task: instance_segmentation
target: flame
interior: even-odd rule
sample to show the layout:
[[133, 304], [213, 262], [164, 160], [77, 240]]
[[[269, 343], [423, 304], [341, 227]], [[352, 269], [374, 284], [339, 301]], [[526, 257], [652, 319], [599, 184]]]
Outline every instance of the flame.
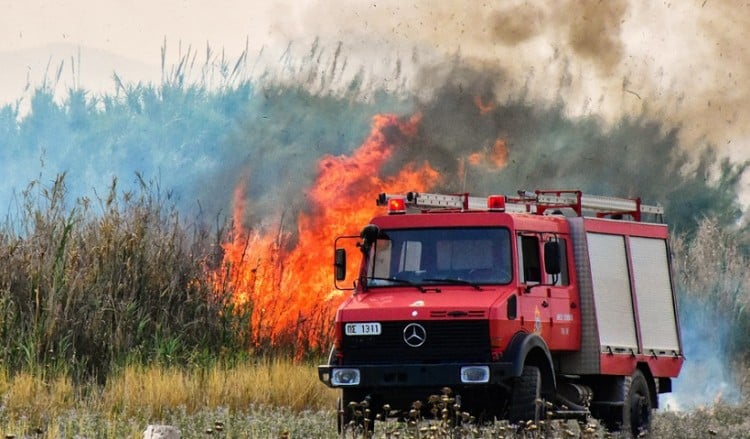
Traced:
[[[334, 312], [345, 296], [333, 288], [332, 257], [334, 240], [338, 235], [355, 234], [381, 209], [373, 202], [379, 192], [427, 191], [440, 181], [440, 174], [427, 163], [406, 163], [395, 176], [381, 176], [381, 169], [392, 157], [399, 143], [391, 140], [390, 134], [400, 142], [414, 139], [422, 116], [418, 114], [404, 121], [391, 113], [374, 116], [371, 132], [362, 145], [350, 156], [325, 156], [318, 162], [318, 177], [306, 193], [310, 209], [298, 215], [296, 235], [284, 230], [282, 215], [273, 231], [266, 228], [249, 230], [242, 225], [246, 209], [244, 189], [240, 186], [235, 190], [234, 227], [231, 241], [223, 244], [224, 254], [222, 269], [211, 274], [214, 284], [232, 292], [233, 303], [241, 310], [251, 310], [250, 323], [253, 348], [294, 346], [297, 356], [311, 349], [326, 349], [331, 336]], [[350, 262], [356, 263], [356, 255], [350, 255]]]
[[482, 163], [483, 161], [483, 154], [482, 154], [478, 152], [473, 152], [475, 153], [471, 153], [468, 157], [468, 162], [472, 165], [476, 166]]
[[507, 165], [508, 155], [507, 142], [503, 139], [497, 139], [491, 147], [479, 152], [474, 152], [468, 155], [467, 159], [468, 163], [474, 166], [487, 165], [498, 169], [502, 169]]
[[[497, 139], [491, 148], [482, 152], [475, 152], [470, 154], [467, 158], [468, 163], [475, 166], [488, 163], [498, 169], [502, 169], [507, 165], [508, 155], [507, 142], [503, 139]], [[491, 101], [485, 102], [481, 96], [475, 94], [474, 99], [474, 103], [479, 111], [480, 115], [485, 115], [491, 112], [495, 109], [495, 104]]]
[[507, 144], [504, 139], [497, 139], [492, 148], [489, 154], [489, 157], [495, 167], [499, 169], [503, 168], [507, 165], [508, 157], [508, 153]]
[[495, 106], [493, 102], [485, 103], [480, 95], [476, 95], [474, 98], [474, 103], [479, 110], [481, 116], [489, 113], [494, 110]]

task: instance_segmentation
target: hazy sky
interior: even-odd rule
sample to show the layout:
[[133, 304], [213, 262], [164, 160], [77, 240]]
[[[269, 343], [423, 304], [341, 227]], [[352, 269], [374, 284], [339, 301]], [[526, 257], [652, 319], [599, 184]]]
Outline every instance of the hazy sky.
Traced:
[[174, 41], [183, 40], [190, 43], [204, 45], [207, 41], [235, 50], [245, 43], [245, 35], [263, 39], [271, 32], [269, 16], [274, 2], [226, 0], [216, 1], [175, 0], [144, 1], [140, 0], [0, 0], [0, 50], [7, 51], [33, 48], [47, 44], [61, 42], [104, 49], [143, 61], [153, 62], [154, 58], [158, 59], [159, 48], [165, 36]]
[[[291, 41], [306, 48], [316, 36], [331, 47], [341, 41], [346, 52], [375, 71], [395, 56], [409, 58], [411, 51], [444, 56], [461, 55], [464, 59], [505, 69], [518, 88], [525, 87], [532, 98], [563, 99], [571, 115], [595, 113], [612, 122], [625, 114], [649, 113], [672, 125], [681, 126], [686, 145], [712, 142], [735, 156], [750, 157], [750, 138], [745, 127], [750, 126], [750, 6], [739, 0], [630, 1], [571, 0], [479, 2], [464, 0], [309, 0], [305, 1], [89, 0], [0, 0], [0, 80], [0, 99], [22, 88], [28, 76], [32, 82], [41, 78], [51, 55], [53, 67], [61, 59], [70, 59], [72, 48], [82, 47], [80, 79], [85, 87], [110, 83], [113, 69], [130, 80], [157, 78], [161, 46], [166, 37], [168, 52], [176, 57], [178, 42], [205, 51], [206, 43], [231, 55], [241, 52], [248, 40], [252, 54], [262, 46], [280, 51]], [[28, 53], [32, 49], [59, 43], [68, 44]]]
[[240, 53], [248, 40], [258, 47], [280, 33], [272, 31], [273, 2], [231, 1], [161, 0], [155, 1], [130, 0], [0, 0], [0, 61], [4, 64], [0, 73], [0, 101], [6, 101], [18, 98], [27, 81], [37, 84], [48, 70], [55, 70], [62, 60], [69, 64], [64, 68], [65, 78], [71, 82], [69, 61], [81, 51], [81, 70], [77, 76], [85, 87], [99, 90], [112, 86], [111, 76], [114, 70], [130, 81], [157, 79], [160, 72], [160, 51], [166, 37], [168, 53], [176, 57], [180, 43], [204, 51], [207, 44], [216, 49], [225, 49], [230, 56]]

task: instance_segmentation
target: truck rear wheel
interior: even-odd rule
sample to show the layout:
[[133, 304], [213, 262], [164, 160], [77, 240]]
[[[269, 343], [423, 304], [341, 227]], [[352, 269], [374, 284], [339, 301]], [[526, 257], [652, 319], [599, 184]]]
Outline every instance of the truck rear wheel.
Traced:
[[647, 432], [650, 428], [652, 409], [652, 402], [649, 387], [646, 378], [640, 370], [636, 370], [630, 378], [625, 381], [625, 397], [622, 416], [622, 430], [632, 436], [636, 437], [642, 432]]
[[530, 420], [536, 423], [540, 420], [541, 406], [538, 401], [541, 397], [541, 373], [538, 367], [534, 366], [524, 366], [522, 375], [514, 380], [509, 407], [509, 420], [513, 423], [525, 422]]
[[650, 428], [652, 407], [651, 393], [646, 377], [640, 370], [636, 369], [632, 376], [627, 376], [611, 389], [612, 399], [604, 401], [600, 410], [591, 412], [595, 417], [599, 417], [606, 425], [608, 430], [614, 432], [619, 430], [627, 437], [637, 437], [643, 432], [648, 432]]

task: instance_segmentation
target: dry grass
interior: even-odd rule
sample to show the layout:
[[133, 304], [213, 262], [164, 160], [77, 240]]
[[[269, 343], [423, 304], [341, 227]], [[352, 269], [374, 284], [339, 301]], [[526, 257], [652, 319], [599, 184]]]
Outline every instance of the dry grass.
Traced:
[[0, 386], [3, 395], [4, 412], [19, 418], [23, 417], [39, 421], [45, 417], [63, 410], [72, 408], [76, 402], [76, 393], [70, 377], [60, 376], [45, 381], [26, 372], [21, 373], [10, 378], [5, 370], [2, 374], [2, 382]]
[[[277, 438], [287, 434], [293, 438], [337, 438], [334, 408], [338, 393], [318, 382], [315, 368], [310, 364], [300, 364], [288, 359], [275, 358], [261, 361], [249, 361], [231, 366], [219, 365], [204, 369], [169, 366], [128, 366], [110, 377], [106, 385], [76, 385], [66, 376], [42, 377], [23, 372], [12, 377], [7, 371], [0, 372], [0, 391], [4, 397], [0, 408], [0, 434], [44, 438], [140, 438], [148, 424], [168, 424], [177, 426], [185, 437], [230, 437]], [[594, 419], [582, 424], [551, 420], [537, 427], [514, 427], [503, 421], [481, 426], [460, 422], [469, 418], [469, 414], [455, 413], [453, 424], [425, 419], [412, 424], [393, 421], [375, 423], [375, 438], [417, 437], [438, 439], [451, 437], [510, 438], [620, 437], [616, 434], [606, 434]], [[664, 438], [741, 437], [748, 431], [749, 405], [718, 404], [688, 412], [658, 412], [654, 421], [654, 437]], [[350, 430], [345, 437], [364, 438], [362, 431]]]
[[[218, 365], [205, 370], [163, 366], [129, 366], [111, 377], [103, 388], [93, 383], [87, 386], [74, 386], [68, 377], [44, 378], [25, 373], [10, 377], [6, 371], [0, 374], [0, 389], [5, 397], [0, 412], [0, 432], [30, 433], [40, 428], [48, 438], [69, 437], [72, 431], [87, 431], [86, 437], [122, 437], [123, 433], [138, 438], [147, 425], [153, 423], [173, 423], [183, 428], [209, 428], [217, 420], [223, 423], [249, 416], [262, 419], [266, 416], [287, 419], [291, 427], [300, 421], [293, 420], [308, 413], [335, 407], [336, 392], [319, 383], [315, 368], [308, 364], [299, 364], [289, 360], [275, 359], [247, 363], [231, 367]], [[234, 428], [262, 428], [256, 421], [247, 426]], [[200, 421], [199, 425], [186, 420], [193, 417]], [[322, 418], [332, 422], [333, 414]]]
[[154, 367], [132, 366], [111, 378], [101, 394], [102, 408], [106, 411], [132, 415], [143, 409], [160, 416], [166, 410], [182, 407], [190, 413], [206, 407], [223, 407], [229, 410], [243, 410], [251, 405], [287, 407], [292, 410], [298, 412], [308, 409], [320, 409], [334, 407], [336, 393], [319, 383], [315, 369], [308, 364], [297, 364], [288, 360], [274, 359], [261, 361], [234, 367], [216, 366], [206, 370], [189, 370], [173, 367]]

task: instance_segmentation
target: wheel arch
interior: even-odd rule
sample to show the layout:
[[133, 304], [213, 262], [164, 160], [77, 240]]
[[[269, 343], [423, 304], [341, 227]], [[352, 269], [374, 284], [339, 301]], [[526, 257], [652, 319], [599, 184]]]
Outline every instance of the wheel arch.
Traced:
[[513, 362], [513, 376], [521, 376], [524, 366], [536, 366], [540, 371], [542, 379], [542, 393], [546, 396], [554, 395], [556, 388], [556, 378], [552, 358], [548, 347], [543, 338], [536, 334], [522, 333], [518, 333], [512, 339], [506, 352], [506, 358], [511, 358]]

